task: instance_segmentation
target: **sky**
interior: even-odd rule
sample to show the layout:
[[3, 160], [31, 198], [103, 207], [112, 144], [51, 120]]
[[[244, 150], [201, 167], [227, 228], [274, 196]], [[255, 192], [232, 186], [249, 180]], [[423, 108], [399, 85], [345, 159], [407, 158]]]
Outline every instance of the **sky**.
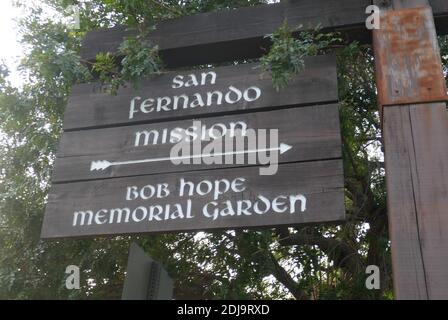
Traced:
[[[13, 5], [15, 0], [0, 0], [1, 5], [0, 8], [0, 59], [6, 63], [11, 74], [8, 80], [16, 87], [20, 87], [24, 82], [17, 69], [21, 58], [24, 56], [24, 51], [20, 43], [20, 37], [17, 24], [19, 19], [27, 14], [26, 13], [25, 9], [19, 8]], [[36, 7], [38, 6], [43, 9], [44, 16], [59, 20], [61, 19], [54, 10], [43, 4], [38, 0], [28, 0], [26, 4], [29, 7]]]
[[0, 59], [6, 62], [6, 64], [12, 73], [9, 79], [13, 85], [19, 86], [22, 81], [18, 72], [17, 71], [17, 66], [20, 58], [24, 55], [21, 46], [18, 41], [19, 38], [18, 33], [18, 29], [16, 25], [15, 19], [19, 18], [22, 13], [20, 9], [16, 8], [12, 5], [13, 0], [1, 0], [0, 21], [0, 41], [1, 45], [0, 54]]

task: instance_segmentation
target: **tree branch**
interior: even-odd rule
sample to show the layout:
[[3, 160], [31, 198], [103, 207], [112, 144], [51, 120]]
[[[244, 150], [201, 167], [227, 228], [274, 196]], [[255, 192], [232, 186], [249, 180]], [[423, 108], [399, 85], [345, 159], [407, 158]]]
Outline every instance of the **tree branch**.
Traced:
[[356, 249], [341, 241], [334, 238], [326, 238], [317, 232], [307, 233], [302, 230], [297, 233], [291, 234], [286, 238], [283, 231], [282, 239], [279, 240], [279, 243], [284, 246], [303, 245], [316, 245], [333, 261], [335, 265], [339, 267], [351, 275], [357, 275], [361, 270], [362, 262]]
[[276, 279], [286, 287], [297, 300], [309, 300], [310, 298], [308, 294], [300, 288], [299, 284], [295, 281], [285, 269], [281, 266], [277, 260], [273, 255], [272, 252], [268, 252], [273, 267], [272, 274]]

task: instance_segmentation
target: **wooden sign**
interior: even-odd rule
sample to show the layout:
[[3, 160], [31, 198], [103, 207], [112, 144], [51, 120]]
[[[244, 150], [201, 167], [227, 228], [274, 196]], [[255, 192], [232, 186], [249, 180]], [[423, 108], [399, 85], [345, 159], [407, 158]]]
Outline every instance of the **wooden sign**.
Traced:
[[[216, 161], [184, 161], [183, 165], [174, 164], [168, 156], [179, 157], [181, 153], [171, 154], [171, 149], [178, 143], [183, 132], [191, 133], [192, 145], [198, 141], [198, 148], [201, 152], [214, 143], [214, 152], [222, 153], [226, 152], [222, 137], [226, 134], [233, 137], [239, 129], [243, 138], [250, 137], [249, 131], [256, 132], [262, 130], [278, 130], [278, 145], [288, 145], [291, 149], [279, 155], [278, 159], [271, 159], [276, 163], [282, 163], [340, 158], [341, 154], [338, 104], [331, 104], [272, 111], [240, 114], [229, 116], [196, 119], [149, 124], [70, 132], [65, 133], [61, 140], [52, 182], [63, 182], [159, 173], [192, 171], [225, 167], [242, 166], [234, 162], [226, 165], [218, 156]], [[200, 140], [205, 136], [211, 136], [209, 141]], [[101, 163], [106, 163], [105, 167], [101, 167]], [[214, 134], [210, 134], [214, 130], [218, 131]], [[252, 165], [262, 163], [258, 161]]]
[[[182, 66], [200, 65], [240, 59], [257, 58], [265, 54], [269, 44], [265, 36], [274, 32], [286, 20], [291, 27], [301, 26], [305, 29], [312, 29], [318, 25], [326, 30], [339, 32], [347, 42], [358, 41], [365, 43], [371, 43], [371, 30], [366, 29], [366, 8], [372, 4], [372, 0], [301, 0], [299, 1], [282, 1], [277, 3], [211, 12], [169, 20], [159, 22], [155, 30], [149, 35], [149, 39], [159, 47], [164, 63], [171, 68]], [[84, 41], [81, 55], [83, 59], [93, 61], [99, 52], [108, 52], [115, 53], [125, 37], [137, 34], [134, 30], [123, 27], [97, 30], [88, 32]], [[448, 2], [444, 0], [428, 0], [433, 10], [436, 24], [439, 34], [446, 34], [448, 30]], [[400, 0], [400, 3], [408, 3], [412, 0]], [[383, 5], [392, 1], [382, 1]]]
[[272, 80], [268, 73], [263, 72], [258, 64], [250, 64], [187, 72], [169, 72], [142, 82], [138, 91], [128, 87], [120, 89], [117, 96], [113, 96], [97, 84], [83, 84], [75, 86], [69, 101], [65, 115], [64, 124], [64, 130], [69, 131], [80, 129], [129, 124], [154, 122], [164, 120], [182, 119], [210, 115], [220, 115], [245, 111], [256, 111], [288, 106], [308, 105], [318, 102], [333, 102], [338, 100], [335, 56], [319, 56], [307, 58], [305, 62], [306, 66], [305, 70], [293, 79], [290, 86], [278, 93], [272, 86]]
[[[65, 159], [70, 152], [76, 158], [105, 155], [105, 151], [125, 157], [127, 152], [111, 151], [121, 147], [116, 142], [89, 143], [80, 135], [63, 139], [55, 176], [62, 181], [54, 183], [49, 199], [42, 235], [47, 238], [130, 233], [258, 227], [337, 221], [343, 219], [343, 191], [341, 158], [319, 160], [294, 158], [290, 162], [281, 163], [275, 176], [259, 176], [257, 165], [194, 171], [186, 166], [184, 172], [158, 174], [150, 169], [141, 175], [128, 176], [113, 169], [113, 164], [129, 162], [102, 160], [91, 165], [90, 169], [110, 171], [93, 180], [79, 175], [80, 182], [68, 182], [86, 169], [83, 164], [70, 173]], [[420, 43], [437, 43], [435, 28], [440, 35], [448, 33], [448, 2], [444, 0], [339, 0], [302, 0], [190, 16], [159, 23], [149, 37], [158, 47], [165, 63], [170, 68], [182, 66], [234, 61], [260, 57], [269, 45], [265, 35], [274, 32], [285, 19], [291, 25], [312, 28], [319, 22], [327, 31], [340, 31], [345, 39], [370, 42], [371, 32], [365, 26], [367, 5], [374, 4], [384, 10], [396, 10], [385, 23], [395, 23], [408, 14], [400, 9], [410, 8], [417, 13], [427, 7], [424, 19], [416, 20], [417, 14], [413, 14], [396, 28], [373, 30], [374, 38], [379, 38], [385, 29], [395, 44], [412, 38], [412, 45], [404, 54], [411, 55], [409, 68], [394, 71], [394, 78], [408, 78], [414, 89], [387, 93], [409, 95], [429, 88], [433, 81], [418, 81], [419, 72], [410, 72], [422, 65], [410, 63], [418, 54]], [[446, 171], [443, 166], [447, 157], [443, 143], [447, 133], [446, 111], [439, 94], [435, 99], [418, 99], [390, 102], [379, 100], [388, 105], [383, 114], [388, 189], [392, 191], [388, 198], [390, 229], [393, 256], [395, 293], [398, 299], [423, 299], [444, 298], [448, 297], [445, 249], [448, 242], [446, 236]], [[283, 95], [269, 91], [269, 85], [257, 92], [249, 71], [233, 73], [232, 68], [243, 70], [249, 66], [221, 68], [219, 78], [227, 80], [216, 85], [223, 97], [221, 103], [205, 102], [201, 91], [193, 84], [214, 75], [190, 73], [166, 74], [148, 82], [138, 94], [130, 88], [121, 90], [117, 98], [103, 94], [101, 86], [88, 84], [75, 87], [66, 115], [65, 132], [127, 125], [150, 124], [162, 121], [187, 120], [278, 109], [290, 113], [289, 107], [320, 105], [336, 102], [336, 78], [317, 69], [324, 63], [318, 63], [311, 67], [310, 59], [307, 69]], [[99, 51], [115, 54], [124, 37], [135, 34], [134, 30], [118, 27], [113, 29], [88, 32], [80, 55], [86, 60], [94, 60]], [[179, 95], [165, 88], [171, 79], [175, 89], [184, 88], [188, 101], [179, 108]], [[392, 63], [378, 63], [377, 79], [398, 67]], [[79, 152], [63, 145], [71, 140], [81, 147]], [[218, 87], [235, 79], [239, 87]], [[297, 134], [303, 141], [314, 139], [302, 132]], [[83, 145], [93, 150], [92, 154], [82, 154]], [[428, 73], [440, 72], [441, 66], [436, 64]], [[288, 145], [289, 156], [299, 148]], [[391, 88], [378, 83], [379, 91]], [[129, 144], [116, 137], [126, 150]], [[394, 54], [392, 47], [381, 54]], [[236, 102], [230, 99], [230, 94], [239, 96]], [[380, 48], [374, 43], [376, 59]], [[205, 91], [206, 98], [213, 95], [212, 91]], [[378, 92], [383, 99], [386, 92]], [[228, 79], [224, 70], [230, 70]], [[427, 6], [432, 8], [433, 19]], [[250, 125], [256, 125], [252, 117]]]
[[[285, 20], [291, 27], [302, 26], [306, 28], [313, 28], [319, 25], [327, 29], [340, 30], [356, 39], [364, 40], [369, 37], [368, 31], [365, 27], [365, 8], [371, 4], [371, 0], [301, 0], [299, 1], [282, 1], [281, 3], [253, 6], [229, 10], [223, 10], [159, 22], [150, 36], [151, 41], [157, 45], [165, 63], [172, 67], [186, 66], [259, 57], [264, 53], [269, 44], [264, 35], [273, 33]], [[81, 55], [83, 59], [94, 60], [98, 52], [108, 52], [115, 53], [125, 37], [135, 34], [134, 30], [121, 27], [112, 29], [98, 30], [88, 33], [84, 41]]]
[[286, 90], [276, 91], [272, 85], [272, 79], [255, 64], [251, 64], [183, 72], [170, 72], [144, 82], [139, 90], [124, 88], [115, 97], [103, 92], [97, 84], [86, 84], [75, 87], [67, 109], [64, 126], [65, 130], [60, 142], [42, 232], [43, 238], [54, 238], [160, 232], [170, 232], [259, 227], [336, 222], [344, 219], [343, 177], [337, 92], [336, 63], [333, 55], [307, 58], [305, 70], [294, 78]]
[[211, 170], [195, 173], [149, 175], [115, 179], [54, 185], [49, 197], [42, 235], [43, 238], [52, 238], [156, 232], [164, 232], [259, 227], [342, 221], [344, 217], [342, 160], [331, 160], [329, 161], [285, 164], [281, 164], [275, 176], [261, 176], [257, 167]]

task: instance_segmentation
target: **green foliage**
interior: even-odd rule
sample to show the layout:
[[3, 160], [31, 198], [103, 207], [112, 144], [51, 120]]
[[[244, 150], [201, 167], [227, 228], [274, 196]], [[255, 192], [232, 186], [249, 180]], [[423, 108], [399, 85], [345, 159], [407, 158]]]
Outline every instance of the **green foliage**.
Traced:
[[134, 37], [129, 37], [123, 41], [119, 49], [119, 56], [124, 57], [119, 61], [109, 53], [99, 53], [91, 69], [98, 74], [97, 75], [101, 82], [108, 85], [111, 93], [116, 94], [120, 86], [130, 83], [135, 87], [137, 87], [142, 78], [146, 78], [151, 76], [160, 72], [163, 64], [158, 54], [158, 47], [152, 45], [149, 39], [148, 34], [157, 27], [157, 22], [182, 16], [203, 12], [214, 11], [252, 5], [259, 4], [263, 1], [257, 0], [245, 0], [205, 1], [201, 0], [187, 1], [181, 4], [175, 1], [158, 1], [152, 0], [148, 1], [134, 0], [103, 0], [104, 8], [106, 13], [116, 12], [121, 23], [138, 30], [138, 35]]
[[96, 60], [92, 67], [93, 71], [98, 73], [98, 77], [101, 82], [104, 83], [112, 81], [111, 79], [117, 74], [117, 67], [115, 62], [115, 58], [109, 53], [105, 53], [101, 52], [96, 55]]
[[131, 27], [137, 28], [142, 33], [153, 27], [156, 22], [172, 18], [175, 18], [183, 15], [182, 8], [176, 1], [169, 1], [149, 0], [145, 1], [137, 0], [104, 0], [102, 2], [109, 12], [116, 12], [122, 19], [122, 24]]
[[440, 37], [439, 41], [441, 49], [442, 55], [442, 64], [444, 65], [444, 69], [443, 69], [445, 77], [445, 78], [447, 81], [447, 87], [448, 85], [448, 36], [442, 36], [444, 37]]
[[101, 82], [108, 85], [112, 94], [116, 94], [120, 86], [123, 86], [130, 82], [135, 88], [141, 79], [149, 77], [154, 74], [159, 73], [161, 69], [162, 62], [158, 54], [158, 47], [152, 45], [147, 34], [156, 28], [156, 21], [177, 17], [183, 14], [177, 6], [178, 5], [168, 6], [162, 2], [156, 1], [124, 0], [105, 0], [103, 5], [107, 8], [106, 12], [115, 11], [120, 13], [122, 22], [130, 27], [137, 29], [138, 35], [126, 38], [120, 46], [118, 52], [118, 56], [113, 56], [109, 53], [99, 53], [91, 69], [97, 73]]
[[268, 3], [271, 1], [263, 0], [185, 0], [187, 1], [182, 1], [183, 5], [181, 9], [184, 15], [189, 15], [206, 12], [211, 12], [230, 9], [251, 6], [260, 4], [264, 3]]
[[160, 72], [160, 67], [163, 63], [159, 57], [157, 46], [152, 46], [148, 40], [145, 40], [145, 36], [140, 35], [136, 37], [130, 37], [124, 40], [119, 49], [119, 56], [123, 56], [120, 66], [116, 64], [116, 58], [109, 53], [101, 53], [97, 54], [95, 62], [92, 67], [93, 71], [98, 73], [98, 78], [102, 83], [110, 85], [110, 90], [112, 94], [116, 94], [119, 88], [129, 82], [137, 88], [139, 81], [144, 78]]
[[301, 26], [293, 29], [289, 27], [285, 21], [273, 34], [266, 36], [272, 43], [270, 50], [266, 55], [261, 58], [261, 64], [264, 70], [270, 72], [273, 80], [274, 87], [278, 90], [287, 86], [292, 76], [302, 71], [305, 67], [304, 58], [307, 56], [312, 56], [321, 53], [332, 45], [341, 41], [335, 33], [321, 33], [319, 26], [313, 31], [306, 31], [300, 32], [295, 38], [293, 34], [303, 27]]
[[124, 56], [123, 60], [121, 61], [122, 67], [121, 73], [124, 78], [125, 79], [135, 84], [143, 78], [149, 75], [159, 72], [162, 62], [158, 55], [158, 47], [150, 45], [149, 41], [144, 40], [148, 35], [144, 35], [139, 38], [127, 38], [122, 44], [119, 49], [120, 53]]

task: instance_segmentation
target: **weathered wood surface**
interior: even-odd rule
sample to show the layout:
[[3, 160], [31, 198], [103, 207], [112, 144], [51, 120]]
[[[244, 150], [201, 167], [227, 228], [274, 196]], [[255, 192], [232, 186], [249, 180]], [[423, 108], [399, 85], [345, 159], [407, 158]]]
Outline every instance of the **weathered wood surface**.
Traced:
[[397, 11], [383, 11], [381, 17], [381, 32], [376, 32], [373, 37], [374, 45], [376, 51], [375, 60], [377, 75], [378, 99], [381, 106], [442, 101], [448, 101], [447, 90], [445, 81], [440, 81], [443, 77], [441, 57], [438, 42], [433, 40], [438, 38], [434, 26], [429, 27], [428, 22], [433, 20], [430, 7], [426, 6], [425, 9], [417, 8], [403, 8]]
[[[255, 6], [196, 15], [160, 22], [155, 30], [150, 36], [153, 42], [158, 45], [165, 63], [170, 67], [200, 64], [248, 58], [254, 58], [260, 56], [269, 43], [263, 38], [277, 29], [286, 19], [291, 26], [313, 27], [320, 24], [325, 28], [337, 29], [342, 28], [351, 29], [352, 25], [364, 23], [365, 17], [365, 8], [370, 4], [370, 0], [301, 0], [299, 1], [286, 1], [276, 4]], [[88, 33], [84, 41], [81, 54], [83, 59], [94, 60], [97, 53], [102, 52], [116, 52], [124, 37], [134, 33], [121, 27], [116, 29], [92, 31]]]
[[395, 291], [397, 299], [448, 299], [448, 146], [447, 142], [448, 132], [448, 112], [444, 103], [388, 107], [384, 108], [384, 133], [386, 173], [388, 196], [389, 225], [392, 251]]
[[[366, 29], [365, 24], [366, 16], [365, 11], [367, 6], [371, 4], [371, 0], [292, 0], [274, 4], [257, 6], [184, 17], [159, 23], [156, 30], [150, 36], [154, 43], [158, 45], [162, 56], [168, 67], [176, 67], [259, 57], [264, 53], [269, 44], [264, 37], [277, 29], [282, 22], [286, 19], [291, 26], [303, 25], [305, 29], [319, 24], [327, 30], [340, 31], [350, 40], [370, 41], [370, 31]], [[84, 41], [82, 51], [82, 59], [93, 60], [98, 52], [116, 52], [124, 37], [133, 34], [134, 31], [120, 27], [112, 29], [92, 31], [88, 33]], [[431, 0], [430, 3], [433, 8], [438, 28], [439, 34], [448, 33], [448, 2], [444, 0]]]
[[[201, 119], [201, 124], [195, 123], [195, 119], [158, 123], [152, 124], [67, 132], [63, 134], [60, 144], [52, 181], [55, 183], [80, 180], [88, 180], [159, 173], [192, 171], [223, 167], [227, 168], [247, 165], [247, 160], [242, 164], [190, 164], [175, 165], [170, 161], [114, 166], [104, 170], [90, 171], [92, 161], [104, 160], [113, 161], [124, 161], [170, 157], [170, 151], [178, 140], [169, 141], [172, 130], [176, 128], [186, 129], [195, 125], [195, 128], [206, 128], [194, 131], [199, 136], [196, 141], [201, 140], [202, 131], [208, 133], [210, 129], [214, 128], [222, 132], [222, 128], [226, 128], [229, 137], [233, 128], [240, 129], [244, 128], [257, 130], [262, 129], [273, 130], [278, 130], [278, 143], [285, 143], [293, 147], [284, 154], [279, 154], [278, 159], [279, 163], [341, 158], [341, 147], [338, 104], [331, 104], [270, 111]], [[246, 142], [243, 151], [258, 147], [254, 145], [249, 146]], [[149, 139], [145, 142], [145, 134], [136, 133], [147, 131]], [[202, 149], [213, 140], [208, 141], [202, 141]], [[166, 141], [164, 144], [163, 135], [166, 128]], [[259, 162], [250, 164], [255, 166]], [[223, 147], [221, 153], [226, 151]]]
[[[69, 131], [77, 129], [94, 128], [116, 125], [138, 123], [144, 123], [172, 119], [179, 119], [211, 115], [227, 114], [233, 112], [252, 111], [292, 105], [305, 105], [328, 102], [334, 102], [338, 100], [336, 69], [336, 61], [334, 56], [328, 55], [307, 58], [305, 70], [296, 76], [288, 87], [278, 92], [273, 88], [271, 78], [268, 73], [263, 72], [257, 64], [251, 64], [177, 73], [171, 72], [143, 81], [137, 91], [131, 87], [121, 88], [116, 97], [102, 90], [100, 84], [81, 84], [74, 87], [65, 113], [64, 124], [64, 130]], [[243, 99], [235, 103], [227, 103], [224, 98], [221, 105], [213, 104], [209, 106], [183, 109], [182, 104], [183, 100], [179, 103], [180, 107], [176, 110], [145, 113], [141, 112], [135, 113], [130, 120], [130, 102], [135, 97], [141, 97], [140, 104], [145, 98], [171, 97], [185, 94], [190, 97], [196, 93], [200, 93], [204, 96], [206, 92], [218, 90], [227, 93], [230, 85], [242, 90], [252, 86], [257, 86], [261, 91], [261, 96], [258, 100], [250, 102]], [[175, 89], [171, 88], [173, 79], [178, 74], [185, 76], [193, 73], [200, 78], [201, 72], [215, 71], [217, 76], [215, 85], [196, 86], [179, 88]]]
[[[53, 185], [49, 197], [42, 233], [42, 238], [54, 238], [156, 232], [191, 231], [236, 228], [267, 227], [277, 225], [286, 225], [291, 226], [304, 223], [317, 223], [343, 221], [344, 217], [343, 172], [341, 159], [318, 162], [284, 164], [280, 166], [279, 171], [275, 176], [260, 176], [257, 167], [246, 168], [211, 170], [204, 171], [200, 174], [193, 172], [182, 174], [167, 174], [121, 178], [111, 181], [105, 180]], [[189, 198], [191, 202], [190, 218], [186, 218], [186, 209], [182, 218], [157, 221], [152, 215], [152, 220], [139, 209], [141, 214], [131, 216], [126, 224], [124, 213], [121, 222], [117, 224], [118, 214], [113, 215], [112, 223], [101, 215], [105, 211], [100, 211], [100, 216], [95, 220], [95, 213], [102, 209], [108, 210], [116, 208], [126, 208], [134, 210], [140, 206], [146, 207], [159, 205], [165, 208], [165, 204], [171, 204], [171, 211], [176, 202], [186, 208]], [[207, 180], [213, 184], [222, 179], [233, 180], [239, 178], [245, 179], [240, 188], [223, 193], [216, 197], [214, 191], [201, 196], [197, 193], [187, 195], [188, 189], [184, 189], [185, 194], [181, 196], [179, 183], [182, 178], [197, 185], [202, 181]], [[227, 202], [236, 207], [238, 201], [248, 200], [256, 207], [259, 213], [252, 212], [252, 207], [245, 212], [250, 214], [218, 216], [215, 220], [203, 214], [203, 206], [214, 201], [221, 211]], [[166, 183], [170, 194], [163, 198], [145, 200], [139, 199], [126, 202], [126, 188], [131, 185], [140, 188], [148, 184], [154, 185]], [[264, 207], [261, 202], [256, 206], [260, 195], [272, 202], [277, 196], [294, 196], [303, 195], [306, 199], [306, 206], [302, 208], [302, 201], [297, 202], [283, 213], [274, 211], [272, 205]], [[92, 210], [94, 217], [90, 226], [87, 214], [84, 224], [78, 215], [74, 225], [74, 212]], [[212, 212], [216, 205], [207, 206], [207, 212]], [[291, 213], [292, 206], [296, 212]], [[202, 190], [207, 188], [202, 184]], [[142, 218], [146, 219], [138, 222]]]
[[[392, 44], [396, 44], [402, 41], [413, 41], [415, 48], [402, 53], [408, 62], [405, 67], [397, 65], [377, 64], [377, 68], [388, 68], [402, 80], [403, 88], [395, 98], [405, 101], [414, 101], [416, 91], [420, 97], [419, 103], [396, 106], [385, 106], [383, 110], [383, 129], [388, 197], [389, 232], [391, 241], [393, 272], [395, 295], [397, 299], [448, 299], [448, 145], [445, 140], [448, 135], [448, 115], [445, 103], [429, 103], [422, 92], [428, 86], [419, 80], [427, 74], [416, 55], [423, 54], [419, 44], [433, 43], [431, 51], [438, 51], [432, 18], [422, 15], [419, 21], [403, 21], [399, 29], [390, 29], [391, 37], [399, 37]], [[396, 0], [388, 3], [386, 10], [401, 9], [427, 5], [429, 1], [423, 0], [400, 1]], [[394, 49], [376, 44], [375, 55], [390, 54]], [[433, 86], [441, 89], [445, 84], [444, 77], [432, 78]], [[421, 39], [411, 39], [409, 32], [420, 35]], [[374, 31], [374, 37], [381, 37], [384, 30]], [[439, 65], [429, 73], [439, 72], [443, 66]], [[381, 76], [388, 70], [377, 70]]]

